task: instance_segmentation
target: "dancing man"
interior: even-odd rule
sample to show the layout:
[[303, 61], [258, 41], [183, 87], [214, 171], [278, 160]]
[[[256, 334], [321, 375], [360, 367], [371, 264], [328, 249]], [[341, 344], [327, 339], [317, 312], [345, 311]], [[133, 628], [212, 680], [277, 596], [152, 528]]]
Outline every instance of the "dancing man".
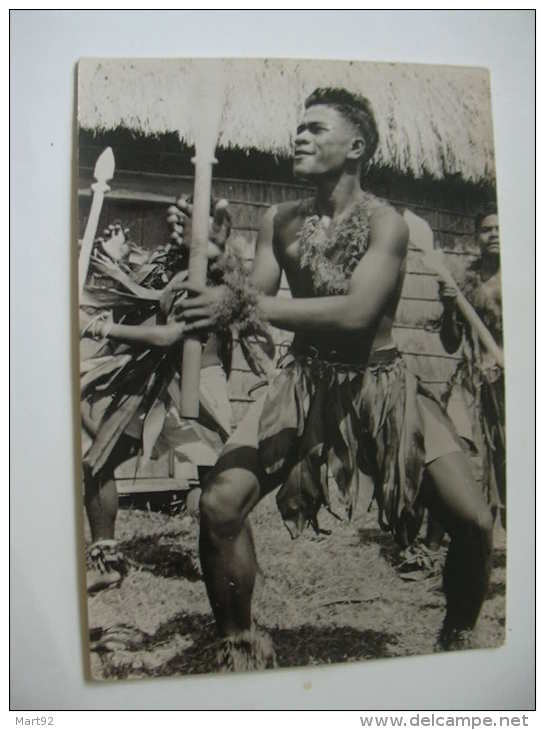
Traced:
[[[122, 319], [135, 323], [118, 322], [119, 314], [104, 309], [85, 323], [81, 336], [96, 339], [100, 344], [99, 356], [85, 360], [82, 381], [82, 444], [85, 504], [91, 535], [91, 543], [87, 552], [87, 591], [91, 593], [120, 584], [127, 570], [126, 561], [114, 536], [119, 502], [114, 470], [133, 456], [142, 455], [143, 446], [160, 456], [173, 448], [180, 460], [192, 461], [198, 468], [199, 480], [213, 466], [231, 430], [231, 408], [227, 393], [227, 377], [230, 369], [231, 349], [230, 333], [224, 332], [222, 337], [212, 333], [204, 338], [201, 365], [200, 389], [201, 403], [199, 420], [189, 424], [180, 417], [177, 400], [172, 394], [179, 390], [179, 373], [185, 325], [172, 319], [171, 310], [176, 293], [176, 284], [187, 276], [187, 235], [183, 236], [186, 214], [176, 206], [170, 206], [168, 222], [173, 226], [172, 242], [151, 254], [157, 270], [149, 286], [142, 288], [128, 267], [121, 268], [119, 253], [128, 251], [117, 231], [97, 248], [93, 261], [94, 270], [137, 294], [155, 296], [124, 307]], [[224, 200], [215, 206], [208, 252], [211, 267], [223, 258], [232, 223]], [[194, 489], [187, 496], [188, 511], [197, 511], [200, 489]], [[161, 290], [152, 287], [164, 277], [171, 279]], [[180, 199], [185, 212], [191, 211], [191, 205]], [[212, 274], [221, 282], [220, 270]], [[104, 289], [95, 296], [108, 294]], [[155, 435], [152, 447], [150, 433]]]
[[[273, 655], [252, 627], [251, 603], [257, 564], [248, 516], [259, 501], [279, 485], [277, 504], [293, 536], [309, 523], [318, 530], [318, 510], [329, 505], [327, 474], [330, 469], [349, 516], [358, 498], [377, 501], [381, 526], [391, 531], [403, 546], [417, 535], [425, 506], [446, 526], [451, 538], [444, 576], [447, 610], [438, 643], [446, 649], [465, 644], [479, 614], [489, 581], [492, 525], [490, 512], [476, 485], [456, 432], [434, 399], [405, 367], [391, 334], [404, 279], [408, 244], [408, 226], [392, 207], [362, 189], [360, 179], [363, 167], [373, 157], [378, 141], [376, 122], [368, 100], [339, 88], [316, 89], [307, 99], [295, 140], [294, 173], [314, 183], [317, 192], [313, 198], [272, 206], [264, 217], [258, 238], [252, 274], [246, 286], [184, 287], [193, 295], [174, 304], [175, 314], [194, 330], [213, 328], [229, 311], [231, 318], [257, 316], [272, 325], [296, 333], [290, 351], [264, 397], [251, 407], [228, 442], [203, 490], [201, 501], [200, 557], [209, 599], [223, 643], [222, 660], [233, 669], [274, 663]], [[275, 297], [283, 271], [287, 276], [293, 299]]]
[[[445, 286], [440, 286], [440, 296], [444, 307], [440, 333], [441, 341], [447, 352], [452, 354], [461, 347], [461, 360], [449, 384], [447, 404], [447, 412], [461, 437], [465, 439], [472, 449], [480, 454], [482, 465], [482, 485], [484, 495], [495, 517], [499, 514], [503, 528], [506, 524], [505, 429], [504, 374], [502, 369], [481, 346], [476, 332], [461, 316], [456, 304], [456, 290]], [[502, 324], [500, 256], [498, 218], [496, 206], [489, 206], [477, 215], [475, 222], [476, 236], [481, 255], [469, 268], [463, 289], [464, 294], [471, 303], [492, 335], [499, 347], [503, 345]]]

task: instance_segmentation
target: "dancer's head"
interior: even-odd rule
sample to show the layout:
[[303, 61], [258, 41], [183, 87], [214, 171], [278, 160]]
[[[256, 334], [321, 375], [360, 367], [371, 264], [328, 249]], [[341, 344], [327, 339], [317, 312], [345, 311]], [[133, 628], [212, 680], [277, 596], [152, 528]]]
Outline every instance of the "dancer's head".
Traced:
[[369, 100], [364, 97], [340, 88], [318, 88], [305, 100], [305, 112], [297, 131], [295, 142], [294, 173], [299, 176], [311, 178], [332, 173], [336, 174], [344, 169], [358, 170], [374, 156], [378, 142], [378, 133], [375, 119]]
[[488, 204], [475, 216], [475, 233], [482, 255], [491, 256], [495, 256], [499, 255], [499, 227], [497, 209], [496, 204]]

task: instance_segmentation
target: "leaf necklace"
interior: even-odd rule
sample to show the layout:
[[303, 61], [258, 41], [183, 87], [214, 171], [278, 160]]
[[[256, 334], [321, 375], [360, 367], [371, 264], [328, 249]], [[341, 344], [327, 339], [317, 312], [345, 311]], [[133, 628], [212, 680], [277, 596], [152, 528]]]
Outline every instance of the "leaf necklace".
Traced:
[[309, 199], [303, 202], [303, 211], [308, 214], [299, 234], [299, 252], [300, 266], [310, 271], [316, 294], [321, 295], [341, 294], [346, 293], [351, 275], [369, 246], [369, 218], [371, 210], [385, 203], [371, 194], [364, 192], [359, 200], [346, 212], [326, 225], [323, 220], [315, 211], [315, 199]]

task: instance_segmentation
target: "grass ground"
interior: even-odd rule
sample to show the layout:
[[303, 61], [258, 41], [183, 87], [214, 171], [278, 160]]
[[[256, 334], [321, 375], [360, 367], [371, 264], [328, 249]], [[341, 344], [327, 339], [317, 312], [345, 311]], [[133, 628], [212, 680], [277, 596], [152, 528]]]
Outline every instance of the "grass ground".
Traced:
[[[273, 496], [268, 498], [251, 514], [260, 567], [254, 600], [254, 618], [273, 638], [279, 667], [310, 665], [432, 653], [444, 612], [444, 600], [438, 576], [418, 581], [405, 580], [397, 566], [400, 557], [391, 536], [379, 530], [375, 511], [356, 514], [351, 522], [340, 522], [325, 513], [320, 524], [332, 534], [315, 536], [310, 529], [295, 541], [291, 539], [277, 511]], [[91, 647], [91, 673], [97, 679], [149, 677], [217, 671], [217, 639], [197, 559], [197, 525], [186, 513], [174, 516], [131, 508], [120, 510], [116, 529], [120, 542], [130, 561], [130, 571], [120, 587], [100, 592], [88, 601]], [[503, 643], [505, 619], [505, 538], [497, 534], [491, 582], [474, 640], [477, 647], [494, 647]]]

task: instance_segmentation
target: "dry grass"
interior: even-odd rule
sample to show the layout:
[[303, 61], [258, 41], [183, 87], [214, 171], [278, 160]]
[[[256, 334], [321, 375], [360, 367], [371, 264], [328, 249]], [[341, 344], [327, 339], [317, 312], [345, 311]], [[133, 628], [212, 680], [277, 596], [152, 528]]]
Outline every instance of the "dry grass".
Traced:
[[224, 103], [218, 143], [225, 148], [255, 149], [274, 154], [290, 154], [306, 96], [319, 86], [340, 86], [370, 98], [376, 117], [380, 140], [374, 163], [419, 177], [426, 171], [439, 178], [446, 173], [461, 174], [465, 180], [493, 179], [494, 173], [493, 140], [488, 73], [484, 69], [422, 65], [266, 59], [258, 60], [229, 59], [221, 62], [186, 59], [83, 59], [78, 66], [78, 122], [84, 128], [97, 131], [114, 129], [120, 126], [149, 135], [174, 132], [191, 146], [201, 131], [208, 101], [203, 92], [213, 89], [212, 97]]

